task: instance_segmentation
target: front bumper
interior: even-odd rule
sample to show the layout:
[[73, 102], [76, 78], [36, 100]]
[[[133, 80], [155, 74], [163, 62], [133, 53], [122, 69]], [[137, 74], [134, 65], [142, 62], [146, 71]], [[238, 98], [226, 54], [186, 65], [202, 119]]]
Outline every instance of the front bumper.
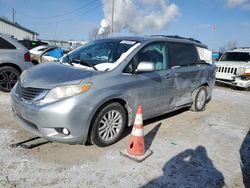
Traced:
[[250, 80], [242, 80], [241, 78], [237, 77], [236, 76], [235, 80], [231, 81], [233, 80], [228, 80], [216, 79], [217, 84], [218, 83], [222, 83], [228, 85], [234, 86], [247, 89], [248, 88], [250, 87]]
[[[92, 113], [90, 104], [86, 103], [85, 105], [82, 105], [78, 97], [76, 96], [66, 99], [42, 106], [24, 101], [15, 94], [13, 88], [11, 95], [11, 104], [14, 115], [19, 125], [28, 131], [40, 137], [42, 137], [48, 140], [72, 144], [82, 144], [86, 142], [88, 135], [89, 126], [91, 121]], [[70, 135], [66, 135], [61, 132], [62, 128], [66, 128], [70, 131]]]

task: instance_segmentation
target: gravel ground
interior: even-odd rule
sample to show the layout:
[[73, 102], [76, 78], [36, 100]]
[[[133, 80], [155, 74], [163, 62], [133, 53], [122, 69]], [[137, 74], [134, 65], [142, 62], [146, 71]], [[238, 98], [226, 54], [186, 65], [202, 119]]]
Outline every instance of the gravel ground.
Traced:
[[32, 149], [14, 148], [10, 147], [11, 144], [33, 137], [34, 136], [19, 128], [12, 115], [9, 94], [0, 92], [0, 130], [1, 134], [0, 141], [0, 187], [114, 187], [198, 187], [244, 187], [244, 182], [247, 188], [250, 175], [250, 135], [249, 131], [250, 123], [250, 92], [244, 91], [239, 91], [228, 88], [216, 87], [213, 94], [213, 99], [207, 106], [205, 111], [197, 113], [187, 110], [183, 110], [153, 119], [145, 122], [145, 134], [146, 146], [153, 151], [152, 155], [142, 163], [137, 163], [120, 155], [120, 151], [125, 148], [128, 142], [128, 135], [115, 145], [105, 148], [99, 148], [95, 146], [69, 145], [57, 143], [50, 143]]

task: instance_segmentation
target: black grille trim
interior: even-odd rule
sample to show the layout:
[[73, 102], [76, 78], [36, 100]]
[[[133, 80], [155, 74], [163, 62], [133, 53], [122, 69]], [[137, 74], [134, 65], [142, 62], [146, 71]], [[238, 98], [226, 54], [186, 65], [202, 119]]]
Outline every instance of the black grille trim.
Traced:
[[222, 73], [226, 73], [236, 75], [237, 73], [237, 68], [231, 67], [226, 67], [220, 66], [217, 68], [217, 72]]
[[37, 96], [39, 96], [42, 92], [47, 91], [46, 89], [36, 88], [32, 88], [28, 87], [26, 88], [21, 86], [21, 85], [20, 81], [19, 81], [16, 87], [15, 92], [20, 98], [30, 101], [34, 100]]

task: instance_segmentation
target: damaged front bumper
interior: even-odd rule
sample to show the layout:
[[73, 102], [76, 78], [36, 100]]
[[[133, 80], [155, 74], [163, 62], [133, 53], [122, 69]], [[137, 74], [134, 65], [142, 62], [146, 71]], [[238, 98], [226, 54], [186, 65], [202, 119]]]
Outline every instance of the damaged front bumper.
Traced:
[[217, 79], [216, 80], [217, 83], [220, 83], [228, 85], [237, 87], [246, 89], [250, 88], [250, 77], [246, 77], [238, 76], [239, 77], [235, 77], [234, 80]]

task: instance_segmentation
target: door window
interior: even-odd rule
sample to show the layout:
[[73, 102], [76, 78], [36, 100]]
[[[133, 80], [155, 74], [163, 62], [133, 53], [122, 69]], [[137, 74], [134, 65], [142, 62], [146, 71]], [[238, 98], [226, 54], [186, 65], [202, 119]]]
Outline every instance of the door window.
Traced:
[[193, 65], [197, 63], [198, 59], [197, 52], [194, 45], [192, 44], [182, 43], [172, 42], [171, 42], [167, 45], [169, 46], [169, 50], [171, 54], [171, 67], [178, 66], [182, 66]]
[[132, 73], [133, 69], [135, 70], [140, 62], [144, 62], [142, 61], [149, 62], [153, 62], [155, 65], [155, 70], [157, 71], [166, 70], [168, 67], [168, 55], [166, 46], [164, 42], [153, 42], [155, 43], [148, 44], [137, 53], [127, 67], [126, 67], [124, 72], [128, 73]]
[[0, 49], [16, 49], [16, 47], [4, 39], [0, 37]]

